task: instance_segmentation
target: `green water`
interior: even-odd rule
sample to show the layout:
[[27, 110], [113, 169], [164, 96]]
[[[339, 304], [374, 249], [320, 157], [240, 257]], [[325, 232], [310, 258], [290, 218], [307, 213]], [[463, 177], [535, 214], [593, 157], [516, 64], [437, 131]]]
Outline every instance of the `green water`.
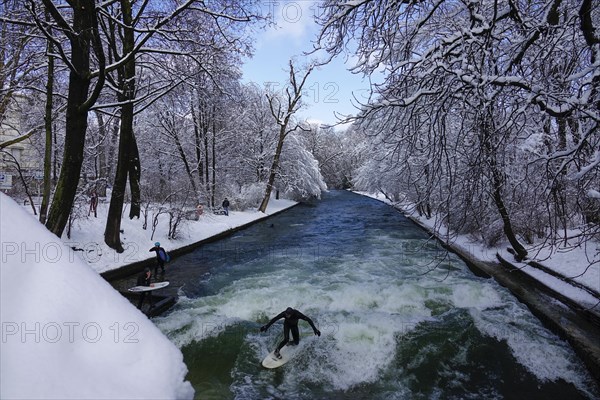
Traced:
[[[510, 399], [560, 399], [598, 398], [598, 389], [583, 365], [568, 344], [543, 327], [527, 308], [492, 280], [474, 276], [460, 260], [446, 252], [398, 213], [382, 203], [347, 192], [330, 192], [316, 204], [300, 206], [172, 262], [169, 279], [174, 287], [181, 287], [179, 303], [169, 314], [154, 321], [181, 350], [198, 399]], [[298, 309], [313, 319], [323, 335], [315, 337], [307, 323], [300, 321], [302, 339], [298, 356], [278, 370], [267, 370], [259, 364], [282, 338], [282, 324], [274, 324], [267, 333], [259, 333], [260, 326], [289, 306]]]

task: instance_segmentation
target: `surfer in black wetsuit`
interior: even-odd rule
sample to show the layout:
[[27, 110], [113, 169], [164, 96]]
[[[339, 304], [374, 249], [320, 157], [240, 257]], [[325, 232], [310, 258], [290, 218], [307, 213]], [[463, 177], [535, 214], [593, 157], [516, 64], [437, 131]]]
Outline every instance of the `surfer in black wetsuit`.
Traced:
[[[137, 281], [137, 286], [152, 286], [151, 281], [151, 276], [152, 276], [150, 268], [145, 268], [144, 272], [138, 276]], [[140, 297], [138, 305], [138, 309], [142, 310], [141, 309], [145, 298], [148, 294], [150, 306], [152, 307], [152, 296], [151, 292], [142, 291]]]
[[155, 278], [157, 275], [159, 266], [161, 269], [161, 275], [165, 275], [165, 261], [167, 261], [167, 254], [165, 250], [165, 249], [160, 246], [160, 242], [156, 242], [154, 245], [149, 251], [150, 252], [154, 251], [156, 254], [157, 265], [155, 267], [154, 272]]
[[271, 325], [280, 319], [284, 317], [284, 339], [277, 347], [275, 351], [275, 357], [282, 358], [279, 352], [289, 341], [289, 333], [292, 332], [293, 341], [289, 344], [293, 345], [297, 345], [300, 341], [298, 326], [298, 321], [301, 319], [307, 321], [313, 329], [315, 335], [320, 336], [321, 332], [316, 328], [312, 320], [297, 310], [288, 307], [287, 309], [279, 314], [269, 321], [270, 322], [260, 328], [260, 332], [265, 332]]

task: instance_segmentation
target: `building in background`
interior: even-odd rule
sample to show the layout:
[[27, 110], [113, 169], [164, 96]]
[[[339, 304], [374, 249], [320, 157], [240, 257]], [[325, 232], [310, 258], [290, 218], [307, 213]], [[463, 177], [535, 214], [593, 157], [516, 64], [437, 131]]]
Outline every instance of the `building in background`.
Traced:
[[[23, 188], [23, 184], [19, 175], [19, 169], [32, 194], [37, 195], [41, 187], [43, 178], [43, 156], [40, 150], [35, 147], [34, 140], [41, 130], [24, 140], [0, 150], [0, 190], [8, 194], [19, 195]], [[5, 143], [27, 134], [33, 128], [27, 120], [33, 105], [28, 97], [13, 93], [13, 99], [0, 117], [0, 143]]]

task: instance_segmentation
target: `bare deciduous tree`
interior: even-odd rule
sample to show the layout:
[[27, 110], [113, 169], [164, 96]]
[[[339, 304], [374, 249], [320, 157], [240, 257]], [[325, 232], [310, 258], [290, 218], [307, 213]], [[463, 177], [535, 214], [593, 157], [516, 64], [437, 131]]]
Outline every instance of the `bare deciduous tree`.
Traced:
[[308, 77], [315, 66], [309, 66], [302, 76], [298, 76], [294, 68], [292, 61], [289, 61], [289, 82], [290, 86], [285, 89], [285, 94], [281, 98], [273, 94], [269, 94], [268, 97], [271, 112], [279, 128], [279, 133], [272, 163], [270, 168], [264, 197], [258, 210], [264, 213], [270, 199], [277, 172], [280, 166], [280, 160], [284, 143], [287, 136], [291, 133], [299, 129], [303, 129], [300, 123], [294, 123], [293, 117], [301, 105], [302, 91]]

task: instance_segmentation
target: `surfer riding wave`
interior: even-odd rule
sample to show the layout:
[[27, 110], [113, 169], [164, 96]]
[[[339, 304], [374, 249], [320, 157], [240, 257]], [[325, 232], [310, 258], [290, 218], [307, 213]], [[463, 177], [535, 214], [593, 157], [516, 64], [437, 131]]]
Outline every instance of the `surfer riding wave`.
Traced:
[[[279, 351], [287, 344], [296, 345], [299, 343], [300, 339], [298, 327], [298, 321], [301, 319], [307, 321], [313, 329], [315, 335], [320, 336], [321, 332], [316, 327], [311, 319], [303, 314], [299, 311], [289, 307], [287, 309], [276, 316], [265, 325], [260, 328], [260, 332], [265, 332], [274, 323], [284, 317], [284, 337], [282, 342], [277, 347], [274, 353], [276, 357], [281, 358]], [[289, 335], [291, 331], [293, 340], [289, 343]]]

